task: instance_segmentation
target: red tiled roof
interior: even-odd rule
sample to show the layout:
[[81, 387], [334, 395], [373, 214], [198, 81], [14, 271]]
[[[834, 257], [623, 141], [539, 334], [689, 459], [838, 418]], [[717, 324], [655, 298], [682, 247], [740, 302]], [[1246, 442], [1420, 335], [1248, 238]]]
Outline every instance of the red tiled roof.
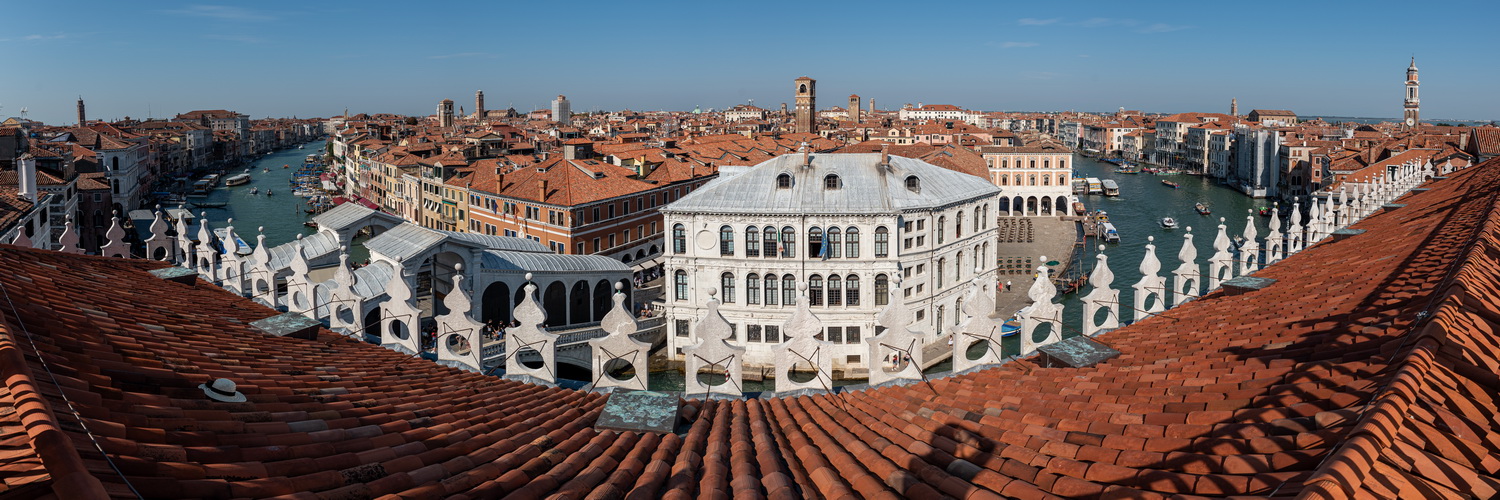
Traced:
[[[685, 498], [702, 496], [792, 498], [839, 497], [982, 498], [1227, 496], [1231, 495], [1412, 498], [1437, 496], [1494, 498], [1500, 434], [1494, 423], [1500, 344], [1500, 159], [1455, 174], [1399, 201], [1408, 206], [1374, 215], [1353, 226], [1367, 233], [1317, 245], [1255, 274], [1278, 282], [1236, 297], [1217, 292], [1103, 336], [1122, 356], [1089, 368], [1039, 368], [1023, 362], [920, 384], [818, 396], [761, 400], [688, 402], [685, 434], [654, 435], [593, 429], [603, 398], [591, 394], [523, 385], [438, 366], [324, 332], [318, 341], [265, 337], [245, 325], [275, 312], [206, 284], [191, 286], [154, 279], [143, 271], [163, 264], [0, 247], [0, 279], [31, 335], [18, 335], [18, 315], [0, 306], [0, 369], [28, 427], [31, 448], [44, 464], [58, 498], [89, 498], [88, 493], [130, 494], [62, 405], [65, 393], [126, 478], [146, 497], [456, 497]], [[209, 403], [195, 385], [221, 376], [234, 378], [250, 403]], [[40, 350], [62, 390], [52, 386], [32, 348]], [[15, 421], [0, 411], [0, 425]]]

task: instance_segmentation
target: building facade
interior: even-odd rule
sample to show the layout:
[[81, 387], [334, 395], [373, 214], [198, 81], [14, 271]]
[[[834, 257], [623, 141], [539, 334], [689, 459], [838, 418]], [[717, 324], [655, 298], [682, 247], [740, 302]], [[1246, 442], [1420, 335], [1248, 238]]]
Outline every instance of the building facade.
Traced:
[[869, 365], [866, 337], [878, 334], [875, 314], [892, 299], [903, 300], [915, 312], [913, 330], [933, 335], [950, 332], [959, 319], [963, 286], [979, 272], [982, 283], [994, 281], [996, 234], [994, 220], [999, 190], [986, 180], [916, 160], [877, 153], [857, 154], [793, 153], [746, 168], [721, 170], [720, 178], [661, 210], [667, 226], [665, 310], [669, 355], [682, 361], [682, 348], [696, 343], [693, 327], [706, 312], [711, 290], [716, 290], [721, 312], [734, 326], [734, 342], [747, 348], [746, 363], [750, 366], [771, 366], [772, 347], [783, 340], [780, 329], [795, 309], [796, 299], [803, 286], [813, 311], [826, 327], [822, 338], [831, 344], [834, 369], [846, 376], [861, 377]]
[[1001, 203], [997, 206], [1001, 213], [1011, 216], [1063, 215], [1068, 213], [1071, 196], [1072, 153], [1066, 148], [1054, 143], [1045, 143], [1035, 146], [1008, 147], [1004, 146], [986, 146], [979, 148], [990, 174], [991, 182], [1001, 188]]

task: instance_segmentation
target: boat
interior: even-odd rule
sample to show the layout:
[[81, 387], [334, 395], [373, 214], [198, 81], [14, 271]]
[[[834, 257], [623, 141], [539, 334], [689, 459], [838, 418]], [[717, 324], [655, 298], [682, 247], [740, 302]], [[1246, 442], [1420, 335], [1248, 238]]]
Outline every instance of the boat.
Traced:
[[267, 196], [271, 196], [273, 195], [273, 191], [269, 189], [268, 189], [266, 193]]
[[1159, 222], [1162, 227], [1166, 229], [1173, 229], [1177, 227], [1177, 222], [1171, 217], [1163, 217]]
[[283, 167], [285, 169], [289, 169], [289, 165], [288, 164], [284, 164]]
[[1103, 179], [1101, 183], [1104, 196], [1119, 196], [1120, 192], [1118, 184], [1111, 179]]
[[1116, 243], [1120, 241], [1120, 236], [1116, 228], [1112, 223], [1104, 222], [1101, 226], [1104, 232], [1104, 241], [1112, 243]]
[[263, 168], [263, 173], [270, 173], [270, 172], [269, 168]]
[[190, 197], [200, 197], [207, 196], [209, 192], [213, 190], [214, 186], [212, 182], [208, 178], [198, 180], [194, 183], [188, 195]]
[[222, 208], [228, 205], [228, 202], [193, 202], [189, 204], [197, 208]]
[[298, 149], [304, 149], [303, 145], [301, 145], [299, 144], [297, 148]]
[[254, 195], [258, 193], [258, 187], [252, 187], [250, 191], [249, 190], [249, 194]]
[[1072, 181], [1072, 190], [1074, 194], [1084, 194], [1088, 193], [1089, 185], [1087, 179], [1081, 178], [1074, 178]]
[[235, 186], [247, 184], [252, 180], [249, 173], [241, 173], [229, 177], [225, 179], [225, 186]]
[[1123, 166], [1114, 170], [1114, 173], [1123, 174], [1138, 174], [1141, 172], [1138, 169], [1130, 166]]
[[1167, 180], [1161, 180], [1162, 184], [1170, 187], [1174, 189], [1176, 189], [1180, 188], [1180, 185], [1174, 182]]
[[1001, 337], [1008, 337], [1016, 335], [1021, 329], [1022, 324], [1019, 319], [1012, 318], [1003, 323], [1001, 329]]
[[1258, 214], [1264, 217], [1270, 217], [1272, 214], [1270, 207], [1261, 207], [1257, 209]]
[[1201, 215], [1209, 215], [1211, 212], [1206, 204], [1200, 202], [1195, 204], [1194, 209]]
[[1098, 194], [1102, 192], [1102, 186], [1101, 181], [1097, 178], [1090, 177], [1086, 178], [1087, 186], [1087, 194]]
[[1075, 215], [1081, 216], [1086, 215], [1086, 208], [1082, 202], [1075, 202], [1072, 204]]
[[304, 222], [304, 227], [317, 228], [318, 226], [319, 225], [315, 222], [310, 220]]

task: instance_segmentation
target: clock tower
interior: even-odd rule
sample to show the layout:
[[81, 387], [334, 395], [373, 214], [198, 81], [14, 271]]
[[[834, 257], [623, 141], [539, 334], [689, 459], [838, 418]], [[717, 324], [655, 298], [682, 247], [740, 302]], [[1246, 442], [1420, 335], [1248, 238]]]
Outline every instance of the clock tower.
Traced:
[[1418, 70], [1413, 56], [1410, 66], [1407, 69], [1405, 86], [1406, 90], [1404, 104], [1404, 124], [1409, 128], [1416, 127], [1420, 121], [1419, 114], [1419, 101], [1418, 90], [1419, 86], [1418, 75]]
[[815, 105], [815, 80], [805, 76], [795, 80], [795, 132], [800, 133], [816, 133], [816, 123], [817, 113]]

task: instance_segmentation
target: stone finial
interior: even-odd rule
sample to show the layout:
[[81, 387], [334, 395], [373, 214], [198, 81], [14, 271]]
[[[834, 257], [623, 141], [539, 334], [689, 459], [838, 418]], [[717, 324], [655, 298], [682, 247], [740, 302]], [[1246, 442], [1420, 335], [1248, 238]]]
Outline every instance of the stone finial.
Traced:
[[1241, 256], [1240, 261], [1240, 275], [1247, 275], [1257, 270], [1259, 265], [1258, 261], [1259, 257], [1259, 244], [1257, 240], [1258, 235], [1253, 210], [1247, 216], [1247, 220], [1245, 228], [1242, 234], [1244, 240], [1240, 247]]
[[60, 247], [59, 251], [71, 254], [84, 254], [83, 249], [78, 246], [80, 239], [77, 228], [76, 229], [72, 215], [67, 214], [63, 231], [59, 238]]
[[150, 236], [145, 240], [146, 248], [146, 259], [154, 259], [157, 254], [163, 254], [161, 261], [174, 261], [171, 248], [172, 244], [171, 238], [167, 234], [171, 226], [164, 219], [164, 215], [160, 205], [156, 205], [154, 212], [154, 219], [149, 228]]
[[[963, 298], [963, 302], [958, 312], [964, 315], [963, 320], [955, 327], [952, 354], [953, 371], [956, 373], [980, 366], [998, 364], [1003, 360], [1001, 349], [1003, 336], [1003, 321], [991, 317], [996, 307], [991, 288], [979, 271], [983, 269], [976, 266], [976, 272], [966, 288]], [[971, 345], [984, 342], [984, 351], [972, 359], [968, 352]]]
[[10, 244], [22, 247], [32, 247], [34, 242], [26, 235], [24, 231], [18, 231], [16, 237], [12, 240]]
[[[714, 397], [739, 397], [743, 395], [743, 367], [742, 363], [745, 347], [731, 344], [734, 334], [733, 327], [722, 315], [719, 309], [720, 303], [716, 297], [717, 289], [711, 287], [707, 290], [711, 298], [707, 303], [707, 315], [692, 328], [698, 343], [683, 348], [686, 362], [684, 397], [701, 397], [708, 400]], [[725, 380], [716, 386], [702, 380], [705, 369], [709, 378], [724, 376]]]
[[[442, 301], [448, 312], [435, 318], [437, 324], [436, 351], [439, 364], [476, 372], [483, 372], [482, 347], [485, 342], [481, 333], [484, 325], [470, 317], [472, 306], [472, 299], [462, 286], [464, 278], [461, 273], [454, 275], [452, 288]], [[341, 252], [341, 257], [347, 256]]]
[[1282, 259], [1285, 248], [1284, 236], [1280, 230], [1281, 226], [1279, 211], [1279, 204], [1273, 202], [1271, 219], [1268, 222], [1268, 233], [1266, 237], [1266, 264], [1268, 265], [1276, 262]]
[[[1161, 265], [1156, 255], [1156, 247], [1154, 243], [1154, 236], [1148, 236], [1148, 242], [1144, 249], [1144, 254], [1139, 269], [1143, 277], [1133, 286], [1134, 292], [1134, 311], [1138, 321], [1145, 318], [1141, 314], [1156, 314], [1166, 309], [1166, 280], [1159, 275]], [[1154, 296], [1155, 300], [1149, 300]]]
[[[811, 312], [806, 283], [798, 283], [798, 293], [794, 314], [780, 327], [786, 340], [772, 348], [775, 368], [775, 389], [777, 393], [796, 391], [832, 391], [831, 373], [832, 369], [830, 344], [815, 338], [824, 331], [822, 321]], [[798, 368], [799, 363], [813, 370], [814, 377], [804, 382], [797, 382], [791, 378], [792, 371]]]
[[[1104, 252], [1106, 245], [1099, 245], [1094, 268], [1090, 275], [1091, 291], [1083, 297], [1084, 306], [1083, 325], [1082, 332], [1087, 336], [1093, 336], [1102, 331], [1118, 328], [1119, 320], [1119, 292], [1111, 287], [1115, 277], [1108, 265], [1107, 256]], [[1108, 311], [1102, 322], [1095, 319], [1101, 309]]]
[[1225, 223], [1225, 218], [1221, 217], [1217, 226], [1218, 231], [1213, 244], [1215, 252], [1210, 258], [1209, 266], [1208, 289], [1218, 288], [1220, 283], [1233, 277], [1234, 265], [1234, 260], [1230, 249], [1231, 243], [1227, 233], [1227, 227]]
[[924, 362], [922, 334], [910, 330], [914, 315], [900, 294], [901, 281], [898, 277], [889, 291], [889, 303], [876, 316], [876, 323], [886, 329], [879, 334], [868, 338], [867, 343], [869, 350], [869, 385], [876, 386], [891, 383], [910, 383], [921, 379]]
[[1191, 226], [1187, 226], [1183, 238], [1183, 244], [1178, 255], [1180, 263], [1178, 267], [1172, 271], [1173, 277], [1172, 306], [1176, 306], [1198, 296], [1201, 278], [1200, 267], [1196, 261], [1197, 253]]
[[[546, 313], [536, 298], [537, 285], [529, 282], [531, 274], [527, 273], [528, 282], [524, 287], [523, 300], [513, 309], [513, 318], [521, 325], [507, 330], [506, 347], [506, 378], [550, 384], [556, 384], [555, 348], [557, 336], [546, 331], [543, 326], [547, 319]], [[540, 355], [542, 366], [535, 368], [526, 367], [522, 358], [524, 350], [534, 350]]]
[[[590, 340], [592, 351], [593, 389], [598, 390], [631, 389], [636, 390], [645, 390], [649, 387], [647, 359], [651, 344], [630, 337], [638, 331], [638, 322], [625, 304], [627, 296], [623, 291], [623, 283], [615, 282], [614, 286], [615, 292], [612, 296], [613, 305], [601, 321], [600, 328], [606, 332], [606, 336]], [[629, 364], [633, 372], [633, 376], [626, 378], [617, 378], [607, 372], [610, 366], [610, 362], [616, 360]]]
[[1302, 214], [1300, 206], [1300, 202], [1294, 202], [1290, 218], [1290, 226], [1288, 231], [1286, 256], [1288, 256], [1299, 251], [1304, 247], [1306, 239], [1305, 233], [1305, 229], [1302, 223]]
[[125, 240], [126, 232], [121, 223], [118, 211], [113, 211], [111, 227], [107, 230], [105, 235], [107, 242], [101, 249], [101, 255], [108, 257], [112, 257], [123, 258], [130, 257], [130, 244]]
[[[339, 257], [339, 264], [333, 277], [334, 282], [343, 287], [351, 287], [355, 285], [357, 280], [356, 276], [349, 267], [348, 260], [348, 251], [347, 246], [340, 246]], [[459, 263], [457, 267], [462, 265]]]

